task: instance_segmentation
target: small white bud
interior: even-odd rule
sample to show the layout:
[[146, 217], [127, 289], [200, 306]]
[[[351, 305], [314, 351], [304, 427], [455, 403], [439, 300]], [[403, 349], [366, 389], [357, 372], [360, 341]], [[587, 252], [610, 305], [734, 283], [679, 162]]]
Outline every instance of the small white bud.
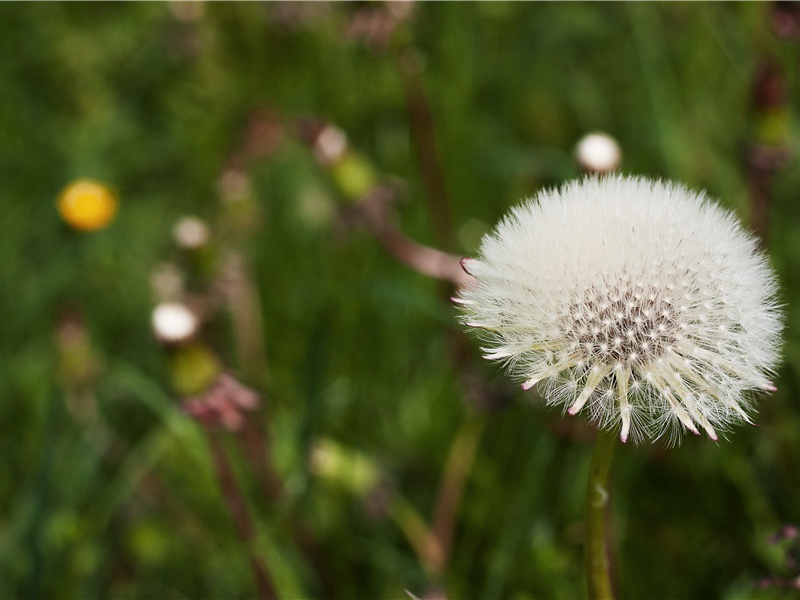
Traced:
[[340, 158], [344, 153], [347, 148], [347, 136], [342, 130], [332, 125], [327, 125], [319, 134], [316, 139], [313, 147], [314, 153], [318, 161], [323, 164], [331, 164]]
[[152, 314], [152, 323], [154, 334], [158, 340], [168, 343], [173, 343], [187, 340], [196, 333], [198, 326], [198, 317], [185, 304], [177, 302], [168, 302], [157, 305]]
[[617, 169], [621, 162], [621, 150], [616, 140], [607, 134], [598, 132], [587, 134], [576, 144], [575, 157], [582, 169], [591, 173], [605, 173]]
[[210, 241], [210, 232], [208, 227], [204, 221], [194, 216], [185, 216], [176, 221], [172, 229], [173, 238], [178, 247], [188, 250], [194, 250], [204, 246]]

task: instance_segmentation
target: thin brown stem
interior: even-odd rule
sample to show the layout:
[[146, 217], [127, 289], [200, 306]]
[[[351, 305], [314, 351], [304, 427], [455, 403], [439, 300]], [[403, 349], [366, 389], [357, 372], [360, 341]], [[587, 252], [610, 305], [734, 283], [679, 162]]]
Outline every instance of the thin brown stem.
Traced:
[[265, 498], [273, 504], [279, 501], [283, 492], [283, 481], [276, 472], [272, 464], [269, 441], [265, 431], [266, 427], [255, 419], [245, 419], [243, 427], [237, 436], [237, 442], [246, 458], [253, 466], [262, 492]]
[[215, 470], [227, 509], [233, 521], [237, 534], [248, 548], [251, 566], [253, 573], [258, 596], [262, 600], [273, 599], [278, 597], [266, 567], [258, 557], [251, 551], [250, 547], [255, 537], [255, 531], [246, 500], [238, 484], [230, 463], [217, 435], [210, 431], [207, 437]]
[[436, 579], [441, 577], [445, 561], [444, 553], [438, 538], [415, 509], [399, 495], [395, 495], [389, 506], [389, 513], [403, 532], [422, 565], [428, 572], [430, 576]]
[[[246, 419], [241, 431], [237, 434], [236, 439], [240, 450], [248, 462], [252, 465], [260, 490], [270, 507], [277, 507], [283, 496], [285, 485], [279, 473], [275, 470], [266, 426], [262, 425], [257, 419]], [[293, 540], [313, 567], [320, 579], [321, 584], [325, 587], [323, 596], [333, 595], [335, 588], [331, 582], [325, 579], [326, 558], [321, 554], [319, 544], [313, 532], [303, 520], [297, 517], [296, 512], [292, 511], [286, 515], [285, 524], [290, 532]]]
[[369, 197], [361, 203], [360, 208], [372, 232], [383, 248], [397, 260], [418, 272], [431, 277], [449, 282], [458, 287], [469, 285], [474, 279], [464, 271], [461, 265], [461, 257], [420, 244], [407, 237], [394, 223], [394, 216], [388, 201], [383, 197], [379, 190], [375, 190], [373, 197]]
[[248, 276], [244, 258], [239, 252], [231, 251], [226, 258], [223, 276], [223, 287], [230, 309], [234, 331], [234, 338], [242, 373], [248, 380], [257, 382], [263, 386], [268, 382], [268, 364], [266, 356], [266, 345], [263, 334], [263, 325], [259, 308], [260, 301], [258, 292]]
[[453, 245], [452, 224], [443, 168], [440, 159], [436, 139], [433, 115], [420, 75], [419, 60], [413, 47], [407, 46], [399, 49], [396, 54], [396, 64], [401, 76], [404, 89], [412, 142], [415, 150], [418, 166], [426, 192], [428, 207], [435, 232], [437, 245], [444, 249], [451, 249]]
[[751, 167], [748, 172], [750, 199], [750, 223], [752, 228], [761, 239], [765, 241], [767, 237], [769, 228], [770, 196], [770, 181], [771, 177], [770, 173], [760, 170]]
[[769, 215], [771, 207], [771, 184], [776, 173], [787, 164], [791, 157], [791, 151], [788, 144], [789, 130], [788, 92], [784, 74], [779, 62], [768, 56], [763, 56], [756, 70], [752, 84], [751, 95], [753, 110], [753, 127], [752, 136], [745, 155], [745, 162], [750, 194], [750, 220], [752, 228], [766, 244], [769, 231]]

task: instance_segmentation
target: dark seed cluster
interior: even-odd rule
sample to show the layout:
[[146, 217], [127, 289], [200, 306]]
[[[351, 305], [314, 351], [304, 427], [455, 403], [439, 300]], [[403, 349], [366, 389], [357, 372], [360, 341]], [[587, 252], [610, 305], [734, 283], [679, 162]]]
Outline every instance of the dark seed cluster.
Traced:
[[590, 362], [601, 361], [608, 364], [622, 364], [644, 363], [658, 357], [675, 344], [680, 327], [673, 299], [657, 287], [623, 281], [605, 290], [589, 289], [572, 301], [564, 321], [565, 334], [573, 341], [573, 347]]

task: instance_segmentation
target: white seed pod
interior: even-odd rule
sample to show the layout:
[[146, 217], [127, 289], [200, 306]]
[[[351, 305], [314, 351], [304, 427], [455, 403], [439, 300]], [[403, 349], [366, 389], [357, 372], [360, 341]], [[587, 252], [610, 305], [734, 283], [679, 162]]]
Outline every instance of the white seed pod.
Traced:
[[620, 176], [586, 178], [540, 194], [512, 210], [482, 242], [478, 258], [468, 260], [467, 267], [477, 281], [454, 299], [463, 309], [466, 324], [479, 330], [486, 358], [502, 362], [526, 390], [535, 386], [551, 405], [561, 405], [570, 415], [584, 411], [599, 428], [618, 429], [622, 440], [656, 439], [667, 432], [677, 442], [683, 427], [697, 434], [702, 428], [712, 439], [733, 422], [751, 421], [753, 391], [775, 391], [770, 379], [778, 362], [783, 313], [776, 301], [777, 280], [754, 237], [743, 229], [734, 215], [709, 199], [678, 184]]
[[332, 125], [326, 125], [318, 135], [314, 143], [313, 148], [315, 156], [320, 163], [326, 165], [330, 165], [340, 159], [347, 149], [348, 143], [346, 134], [340, 129]]
[[172, 229], [173, 238], [177, 246], [185, 250], [196, 250], [208, 244], [211, 234], [207, 224], [200, 218], [193, 216], [184, 216], [177, 220]]
[[195, 313], [183, 303], [177, 302], [165, 302], [156, 306], [152, 314], [152, 323], [154, 334], [158, 340], [167, 343], [175, 343], [188, 340], [196, 333], [199, 325], [199, 320]]
[[604, 133], [596, 132], [585, 135], [577, 144], [575, 150], [575, 157], [582, 169], [587, 172], [602, 174], [616, 169], [620, 166], [622, 157], [619, 145], [613, 137]]

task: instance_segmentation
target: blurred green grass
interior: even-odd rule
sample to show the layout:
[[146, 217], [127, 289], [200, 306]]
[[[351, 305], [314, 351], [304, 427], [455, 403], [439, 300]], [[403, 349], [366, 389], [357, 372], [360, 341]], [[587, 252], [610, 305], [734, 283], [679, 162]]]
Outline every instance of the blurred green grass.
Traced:
[[[267, 355], [264, 381], [252, 381], [267, 397], [274, 456], [287, 485], [286, 499], [275, 507], [259, 496], [249, 460], [226, 440], [258, 526], [257, 552], [267, 557], [286, 596], [401, 599], [406, 589], [420, 595], [433, 584], [394, 522], [368, 511], [362, 499], [310, 474], [306, 457], [314, 438], [326, 437], [377, 462], [393, 489], [429, 517], [452, 440], [465, 418], [483, 419], [485, 428], [457, 520], [451, 565], [443, 582], [449, 598], [570, 598], [582, 596], [581, 518], [590, 447], [585, 429], [519, 394], [473, 349], [467, 368], [512, 396], [511, 402], [487, 411], [469, 405], [449, 352], [461, 329], [439, 286], [393, 261], [366, 232], [341, 226], [337, 188], [291, 129], [300, 118], [319, 117], [336, 124], [376, 169], [404, 181], [400, 217], [404, 232], [423, 243], [436, 244], [409, 126], [403, 81], [392, 58], [345, 33], [358, 13], [380, 5], [341, 3], [208, 3], [196, 19], [179, 18], [189, 8], [163, 3], [22, 3], [0, 5], [0, 178], [0, 276], [5, 292], [0, 297], [0, 441], [5, 467], [0, 473], [0, 597], [119, 598], [253, 597], [248, 548], [238, 539], [216, 482], [206, 440], [170, 390], [164, 352], [150, 332], [151, 273], [174, 253], [169, 230], [180, 215], [196, 214], [214, 225], [225, 211], [217, 188], [254, 111], [267, 111], [291, 125], [278, 151], [246, 163], [260, 218], [257, 232], [240, 242], [259, 293]], [[623, 150], [625, 172], [673, 178], [707, 190], [748, 220], [749, 201], [744, 149], [756, 134], [750, 91], [760, 61], [772, 56], [784, 73], [789, 99], [786, 144], [797, 152], [798, 43], [773, 36], [769, 3], [420, 3], [397, 35], [413, 46], [430, 106], [455, 228], [458, 254], [473, 253], [481, 233], [521, 197], [580, 174], [571, 150], [582, 134], [599, 129], [616, 136]], [[623, 447], [616, 458], [614, 510], [624, 598], [787, 597], [789, 590], [756, 588], [762, 578], [795, 576], [769, 538], [783, 525], [800, 523], [797, 316], [800, 214], [795, 205], [800, 176], [794, 161], [774, 175], [769, 252], [779, 272], [787, 311], [786, 361], [777, 381], [780, 392], [760, 403], [759, 428], [740, 428], [719, 444], [689, 438], [680, 448]], [[69, 403], [57, 374], [56, 326], [67, 309], [82, 314], [101, 373], [92, 385], [95, 408], [82, 411]], [[53, 205], [62, 187], [79, 176], [100, 179], [118, 191], [121, 211], [111, 228], [80, 235], [61, 222]], [[283, 526], [291, 511], [314, 533], [319, 545], [321, 571], [308, 565]], [[215, 339], [226, 364], [242, 370], [228, 326]]]

